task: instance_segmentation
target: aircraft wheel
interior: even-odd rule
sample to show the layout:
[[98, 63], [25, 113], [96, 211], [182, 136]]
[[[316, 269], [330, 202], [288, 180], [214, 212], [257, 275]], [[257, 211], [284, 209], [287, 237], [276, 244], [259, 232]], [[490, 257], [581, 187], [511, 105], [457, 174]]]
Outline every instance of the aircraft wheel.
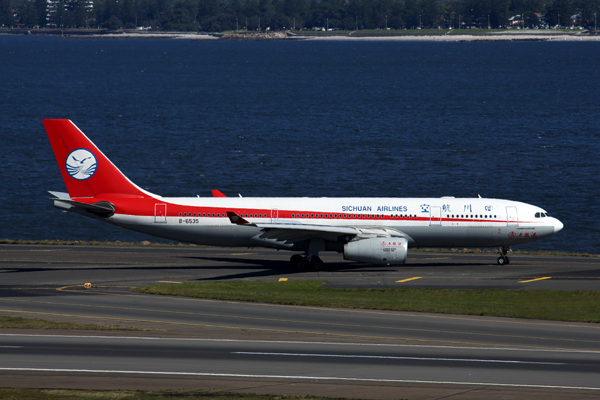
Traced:
[[501, 256], [497, 259], [497, 263], [500, 265], [504, 265], [507, 264], [507, 263], [506, 259], [502, 256]]
[[314, 269], [318, 271], [322, 270], [324, 268], [324, 264], [322, 260], [318, 257], [312, 257], [311, 263], [311, 267]]
[[291, 257], [290, 262], [292, 268], [297, 271], [302, 271], [306, 269], [308, 265], [306, 264], [308, 264], [303, 256], [299, 255], [295, 255]]

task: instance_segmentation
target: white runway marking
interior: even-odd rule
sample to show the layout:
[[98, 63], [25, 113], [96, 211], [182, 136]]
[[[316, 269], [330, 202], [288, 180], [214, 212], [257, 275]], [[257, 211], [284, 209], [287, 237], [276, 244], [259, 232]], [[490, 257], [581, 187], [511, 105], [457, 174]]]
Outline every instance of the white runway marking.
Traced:
[[355, 355], [318, 354], [302, 353], [280, 353], [258, 352], [233, 352], [232, 354], [263, 355], [285, 356], [306, 357], [321, 357], [344, 358], [358, 358], [381, 359], [404, 360], [429, 361], [447, 361], [470, 362], [499, 363], [529, 364], [550, 365], [564, 365], [567, 363], [543, 362], [508, 360], [478, 359], [444, 358], [416, 357], [390, 356]]

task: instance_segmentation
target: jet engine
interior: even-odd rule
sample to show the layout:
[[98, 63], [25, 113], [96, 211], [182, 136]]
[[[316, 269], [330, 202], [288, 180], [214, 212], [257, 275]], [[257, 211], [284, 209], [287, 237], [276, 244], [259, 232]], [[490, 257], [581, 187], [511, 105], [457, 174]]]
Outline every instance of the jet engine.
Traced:
[[406, 262], [408, 246], [407, 239], [395, 237], [379, 237], [375, 238], [361, 239], [349, 242], [344, 245], [344, 259], [347, 260], [363, 262], [374, 264], [393, 265], [403, 264]]

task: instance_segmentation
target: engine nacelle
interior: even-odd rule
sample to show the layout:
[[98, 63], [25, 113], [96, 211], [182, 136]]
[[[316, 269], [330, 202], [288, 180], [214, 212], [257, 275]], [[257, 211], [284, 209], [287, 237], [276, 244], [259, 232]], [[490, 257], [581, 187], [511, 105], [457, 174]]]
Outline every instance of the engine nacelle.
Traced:
[[363, 262], [374, 264], [393, 265], [403, 264], [406, 262], [408, 246], [407, 239], [403, 238], [387, 237], [380, 237], [378, 238], [370, 238], [349, 242], [344, 245], [344, 259], [347, 260]]

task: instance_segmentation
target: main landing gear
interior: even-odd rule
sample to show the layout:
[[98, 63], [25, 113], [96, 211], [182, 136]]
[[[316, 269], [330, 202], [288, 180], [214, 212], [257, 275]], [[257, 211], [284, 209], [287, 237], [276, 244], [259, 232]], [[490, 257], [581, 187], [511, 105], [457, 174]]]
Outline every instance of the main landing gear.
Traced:
[[322, 260], [317, 256], [303, 255], [297, 254], [291, 257], [290, 262], [292, 268], [297, 271], [304, 271], [310, 268], [318, 271], [324, 269], [324, 264]]
[[506, 265], [510, 264], [510, 259], [507, 255], [507, 254], [510, 249], [509, 247], [502, 247], [501, 250], [501, 254], [497, 261], [499, 265]]

